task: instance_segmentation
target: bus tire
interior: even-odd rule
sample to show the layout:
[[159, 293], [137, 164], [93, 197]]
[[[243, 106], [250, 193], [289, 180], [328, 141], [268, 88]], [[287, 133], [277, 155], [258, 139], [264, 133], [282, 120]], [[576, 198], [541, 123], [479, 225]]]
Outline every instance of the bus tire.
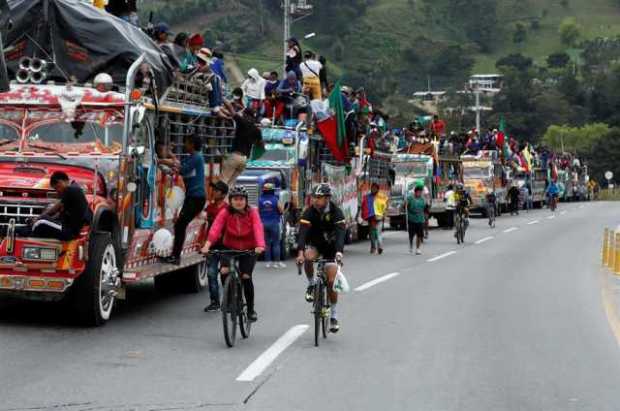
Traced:
[[110, 234], [105, 232], [97, 232], [90, 238], [90, 257], [85, 271], [76, 281], [73, 291], [73, 300], [76, 313], [81, 324], [88, 326], [102, 326], [110, 319], [116, 297], [116, 290], [120, 285], [121, 277], [117, 259], [117, 253]]
[[182, 290], [188, 293], [199, 293], [208, 287], [208, 263], [206, 258], [200, 263], [184, 269], [182, 273], [177, 273], [180, 277]]

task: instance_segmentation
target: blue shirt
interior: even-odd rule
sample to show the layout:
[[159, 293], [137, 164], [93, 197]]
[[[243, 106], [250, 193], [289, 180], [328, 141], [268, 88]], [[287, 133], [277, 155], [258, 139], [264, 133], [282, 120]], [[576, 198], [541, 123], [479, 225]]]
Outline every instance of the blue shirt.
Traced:
[[274, 194], [262, 194], [260, 198], [258, 203], [260, 216], [263, 224], [271, 224], [280, 223], [280, 213], [278, 209], [278, 196]]
[[205, 181], [205, 173], [203, 156], [198, 152], [195, 153], [182, 159], [181, 162], [181, 172], [186, 188], [186, 196], [191, 197], [206, 198]]

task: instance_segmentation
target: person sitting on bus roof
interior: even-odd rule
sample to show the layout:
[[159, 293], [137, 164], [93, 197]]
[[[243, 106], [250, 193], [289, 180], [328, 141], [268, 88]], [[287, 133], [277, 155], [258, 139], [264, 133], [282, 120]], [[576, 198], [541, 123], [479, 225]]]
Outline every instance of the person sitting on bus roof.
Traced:
[[56, 239], [62, 241], [69, 241], [78, 237], [82, 228], [90, 223], [92, 219], [92, 214], [83, 190], [77, 183], [71, 181], [66, 173], [62, 171], [55, 171], [50, 178], [50, 186], [58, 193], [60, 200], [38, 217], [28, 222], [30, 226], [20, 227], [17, 231], [17, 235], [23, 237], [45, 238]]
[[282, 80], [276, 90], [281, 99], [286, 103], [290, 102], [294, 97], [294, 95], [302, 92], [302, 86], [295, 72], [293, 71], [288, 71], [286, 79]]
[[186, 50], [180, 58], [180, 68], [182, 73], [190, 72], [197, 69], [199, 65], [197, 54], [202, 48], [204, 45], [204, 38], [199, 34], [194, 34], [189, 37]]

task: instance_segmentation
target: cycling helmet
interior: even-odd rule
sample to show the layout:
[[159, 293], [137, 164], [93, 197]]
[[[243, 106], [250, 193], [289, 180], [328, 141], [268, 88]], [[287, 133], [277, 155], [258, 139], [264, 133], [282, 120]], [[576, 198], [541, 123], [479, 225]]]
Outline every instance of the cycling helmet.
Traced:
[[230, 190], [229, 195], [230, 198], [235, 197], [244, 197], [247, 201], [248, 197], [248, 193], [245, 187], [244, 186], [236, 185]]
[[272, 183], [265, 183], [263, 186], [263, 190], [264, 192], [275, 191], [275, 185]]
[[332, 191], [330, 185], [327, 183], [323, 183], [318, 185], [314, 188], [313, 193], [312, 192], [313, 197], [325, 197], [330, 196], [332, 195]]

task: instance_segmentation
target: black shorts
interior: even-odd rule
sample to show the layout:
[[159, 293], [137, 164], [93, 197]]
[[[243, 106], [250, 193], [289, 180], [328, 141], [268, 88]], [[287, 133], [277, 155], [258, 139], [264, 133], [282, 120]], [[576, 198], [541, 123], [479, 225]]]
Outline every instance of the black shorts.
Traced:
[[[236, 257], [239, 265], [239, 275], [243, 274], [252, 275], [256, 262], [256, 255], [240, 255], [242, 256]], [[220, 265], [221, 263], [221, 267], [230, 267], [230, 264], [232, 257], [227, 255], [222, 255]]]
[[424, 237], [424, 223], [421, 223], [409, 222], [409, 230], [414, 234], [420, 237]]
[[334, 260], [335, 262], [337, 251], [334, 247], [330, 247], [329, 245], [325, 245], [319, 246], [312, 244], [307, 244], [305, 249], [313, 249], [317, 251], [321, 258], [328, 260]]

